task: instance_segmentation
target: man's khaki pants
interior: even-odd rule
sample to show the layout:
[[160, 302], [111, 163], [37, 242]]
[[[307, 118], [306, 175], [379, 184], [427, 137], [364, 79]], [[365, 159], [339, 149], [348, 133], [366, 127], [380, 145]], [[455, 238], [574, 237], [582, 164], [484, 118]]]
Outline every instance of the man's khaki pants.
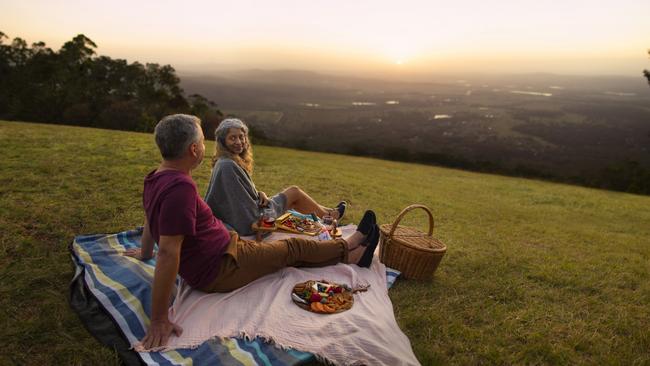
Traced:
[[348, 250], [345, 240], [339, 239], [324, 241], [317, 241], [300, 238], [292, 238], [269, 242], [258, 242], [239, 239], [237, 232], [231, 232], [231, 240], [227, 249], [222, 258], [217, 276], [212, 283], [201, 289], [206, 292], [228, 292], [241, 287], [265, 275], [273, 273], [286, 267], [322, 267], [347, 261]]

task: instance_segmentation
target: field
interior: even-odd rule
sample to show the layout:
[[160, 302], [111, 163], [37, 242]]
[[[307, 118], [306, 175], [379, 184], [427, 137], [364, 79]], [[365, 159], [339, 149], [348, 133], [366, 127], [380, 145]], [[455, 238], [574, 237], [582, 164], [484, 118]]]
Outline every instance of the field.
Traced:
[[[351, 204], [348, 220], [355, 223], [367, 207], [376, 211], [382, 224], [392, 222], [402, 208], [417, 201], [431, 207], [436, 221], [434, 233], [450, 248], [431, 282], [399, 280], [390, 292], [396, 317], [422, 364], [607, 364], [650, 365], [650, 197], [428, 166], [261, 146], [257, 146], [254, 179], [260, 189], [270, 193], [295, 183], [324, 203], [331, 204], [346, 198]], [[118, 232], [142, 223], [141, 194], [143, 176], [157, 165], [158, 158], [152, 135], [82, 128], [1, 121], [0, 128], [0, 302], [1, 337], [0, 364], [61, 365], [120, 364], [114, 352], [104, 348], [88, 334], [67, 304], [67, 285], [73, 274], [67, 245], [78, 234]], [[193, 175], [201, 191], [207, 188], [210, 169], [206, 163]], [[404, 223], [424, 228], [425, 215], [414, 211]]]

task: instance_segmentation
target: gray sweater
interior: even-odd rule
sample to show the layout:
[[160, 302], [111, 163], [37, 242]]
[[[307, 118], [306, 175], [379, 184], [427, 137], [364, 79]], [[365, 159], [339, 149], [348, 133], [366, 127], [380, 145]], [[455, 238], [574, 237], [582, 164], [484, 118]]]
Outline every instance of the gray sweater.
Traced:
[[237, 163], [228, 158], [220, 158], [215, 165], [213, 169], [209, 186], [205, 198], [206, 203], [210, 206], [214, 215], [222, 221], [232, 227], [241, 235], [252, 235], [253, 232], [250, 225], [259, 219], [258, 193], [252, 180], [246, 171], [241, 168]]

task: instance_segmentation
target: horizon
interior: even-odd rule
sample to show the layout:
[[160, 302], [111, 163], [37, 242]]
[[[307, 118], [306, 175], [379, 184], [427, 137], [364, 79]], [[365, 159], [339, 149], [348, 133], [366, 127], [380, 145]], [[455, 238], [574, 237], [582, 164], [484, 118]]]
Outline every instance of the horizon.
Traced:
[[650, 2], [637, 0], [611, 1], [595, 6], [580, 0], [572, 0], [552, 6], [531, 1], [504, 1], [497, 5], [470, 0], [446, 5], [406, 0], [398, 6], [385, 2], [361, 1], [343, 6], [310, 4], [293, 1], [270, 4], [252, 1], [242, 3], [217, 5], [203, 1], [189, 4], [171, 1], [163, 5], [148, 1], [135, 4], [120, 0], [111, 3], [71, 1], [52, 3], [42, 0], [8, 1], [0, 15], [1, 30], [11, 39], [21, 37], [29, 44], [42, 41], [55, 51], [78, 34], [84, 34], [98, 45], [97, 54], [144, 63], [169, 64], [185, 72], [251, 70], [301, 70], [332, 74], [354, 74], [359, 76], [398, 79], [437, 74], [534, 74], [626, 76], [640, 76], [643, 69], [649, 68], [648, 49], [650, 45], [644, 36], [650, 33], [650, 25], [643, 16], [650, 13]]

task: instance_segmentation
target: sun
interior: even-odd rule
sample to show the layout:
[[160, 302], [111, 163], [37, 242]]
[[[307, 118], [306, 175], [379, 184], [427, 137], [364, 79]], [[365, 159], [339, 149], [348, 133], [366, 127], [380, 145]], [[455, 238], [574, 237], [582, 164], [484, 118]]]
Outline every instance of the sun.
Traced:
[[388, 43], [383, 46], [380, 52], [383, 56], [388, 62], [398, 66], [402, 66], [413, 59], [416, 54], [416, 47], [401, 40], [392, 43]]

